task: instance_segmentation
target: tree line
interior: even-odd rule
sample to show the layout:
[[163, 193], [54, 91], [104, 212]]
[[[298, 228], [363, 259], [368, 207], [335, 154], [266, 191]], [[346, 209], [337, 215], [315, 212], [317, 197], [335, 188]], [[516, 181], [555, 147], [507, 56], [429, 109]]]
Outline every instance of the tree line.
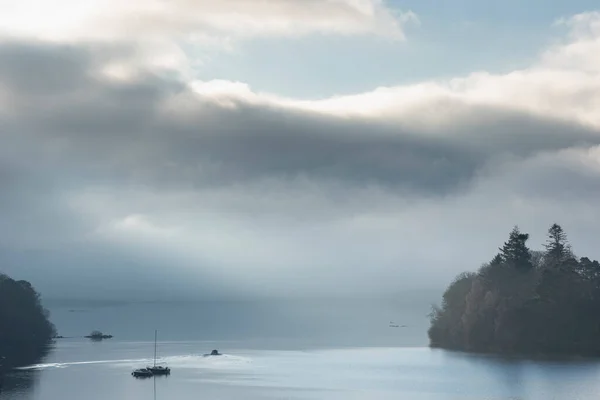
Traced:
[[55, 334], [55, 328], [49, 320], [49, 313], [41, 306], [40, 296], [29, 282], [22, 280], [16, 281], [5, 275], [0, 273], [0, 373], [6, 369], [36, 362], [46, 353], [48, 345]]
[[574, 254], [564, 231], [560, 225], [554, 223], [548, 231], [547, 240], [542, 251], [533, 251], [527, 247], [528, 235], [515, 227], [497, 255], [475, 273], [467, 272], [456, 277], [446, 290], [440, 307], [434, 306], [430, 315], [431, 323], [428, 333], [431, 346], [463, 351], [537, 355], [569, 355], [600, 356], [600, 262], [585, 257], [577, 258]]

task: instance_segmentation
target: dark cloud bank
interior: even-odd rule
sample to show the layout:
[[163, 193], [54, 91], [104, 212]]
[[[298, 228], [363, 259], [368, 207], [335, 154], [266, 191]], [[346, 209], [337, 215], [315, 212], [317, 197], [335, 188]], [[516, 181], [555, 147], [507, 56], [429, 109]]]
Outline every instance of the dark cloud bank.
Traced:
[[253, 102], [234, 97], [225, 106], [209, 96], [194, 95], [183, 83], [145, 71], [132, 81], [111, 80], [98, 74], [98, 67], [133, 50], [126, 47], [64, 46], [6, 41], [0, 45], [0, 213], [1, 265], [8, 273], [29, 279], [48, 297], [126, 297], [169, 296], [192, 297], [274, 295], [391, 295], [413, 288], [440, 288], [458, 271], [475, 268], [489, 257], [515, 223], [534, 234], [532, 245], [543, 242], [542, 231], [555, 220], [564, 224], [583, 254], [592, 250], [598, 212], [593, 205], [600, 193], [598, 166], [577, 161], [578, 152], [600, 144], [600, 132], [580, 124], [498, 108], [466, 105], [457, 100], [447, 105], [462, 110], [461, 117], [432, 135], [397, 121], [333, 117], [266, 102]]

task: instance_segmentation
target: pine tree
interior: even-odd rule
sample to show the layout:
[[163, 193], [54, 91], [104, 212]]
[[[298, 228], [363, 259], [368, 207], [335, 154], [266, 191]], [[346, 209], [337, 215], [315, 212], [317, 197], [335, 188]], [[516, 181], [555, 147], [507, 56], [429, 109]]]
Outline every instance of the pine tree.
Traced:
[[507, 265], [511, 266], [516, 269], [523, 271], [531, 270], [533, 266], [531, 259], [531, 253], [529, 249], [526, 245], [526, 242], [529, 238], [529, 234], [521, 232], [517, 226], [515, 226], [509, 235], [509, 239], [500, 249], [500, 255]]
[[494, 266], [499, 265], [501, 265], [504, 261], [502, 254], [496, 254], [492, 260], [490, 261], [490, 265]]
[[559, 265], [574, 257], [567, 239], [567, 235], [559, 224], [554, 223], [549, 229], [547, 242], [544, 246], [546, 250], [545, 259], [555, 265]]

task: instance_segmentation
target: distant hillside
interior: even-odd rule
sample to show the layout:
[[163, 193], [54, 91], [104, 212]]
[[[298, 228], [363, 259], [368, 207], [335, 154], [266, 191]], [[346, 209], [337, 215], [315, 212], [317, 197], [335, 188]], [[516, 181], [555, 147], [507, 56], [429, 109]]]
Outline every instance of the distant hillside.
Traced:
[[4, 369], [35, 362], [45, 354], [48, 345], [55, 332], [55, 328], [49, 320], [48, 312], [42, 307], [39, 295], [28, 281], [16, 281], [0, 273], [0, 362]]
[[525, 245], [530, 235], [520, 232], [516, 226], [506, 242], [492, 261], [482, 266], [477, 273], [463, 273], [452, 282], [444, 294], [441, 307], [434, 307], [431, 316], [431, 326], [428, 332], [431, 346], [465, 351], [536, 355], [567, 355], [600, 356], [600, 264], [585, 257], [577, 259], [573, 253], [565, 233], [559, 225], [555, 224], [549, 229], [544, 251], [532, 251]]

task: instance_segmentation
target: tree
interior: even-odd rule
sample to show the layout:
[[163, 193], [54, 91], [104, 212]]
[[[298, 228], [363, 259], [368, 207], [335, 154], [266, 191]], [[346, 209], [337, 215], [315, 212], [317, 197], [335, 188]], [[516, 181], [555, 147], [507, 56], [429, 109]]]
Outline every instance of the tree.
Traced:
[[581, 257], [579, 264], [579, 272], [581, 276], [585, 279], [589, 281], [596, 288], [600, 289], [600, 263], [596, 260], [592, 261], [587, 257]]
[[547, 241], [544, 246], [546, 250], [545, 256], [548, 263], [554, 266], [559, 265], [570, 259], [574, 258], [569, 242], [568, 242], [566, 234], [560, 225], [555, 223], [548, 229]]
[[531, 251], [531, 260], [534, 268], [538, 269], [542, 268], [544, 264], [545, 253], [544, 251], [534, 250], [536, 251]]
[[504, 264], [504, 259], [502, 255], [503, 254], [496, 254], [496, 256], [490, 261], [490, 265], [501, 265], [503, 262]]
[[464, 333], [461, 318], [465, 311], [466, 303], [466, 296], [470, 292], [474, 280], [476, 276], [474, 273], [464, 273], [457, 276], [444, 293], [443, 298], [442, 307], [440, 308], [434, 306], [430, 315], [431, 320], [436, 322], [432, 324], [428, 332], [432, 345], [459, 349], [464, 347]]
[[526, 243], [529, 238], [529, 234], [520, 232], [519, 228], [515, 226], [509, 235], [509, 239], [500, 249], [500, 255], [506, 264], [518, 270], [525, 271], [530, 271], [533, 267], [531, 259], [531, 253], [529, 249], [526, 245]]
[[48, 319], [48, 312], [42, 307], [39, 295], [28, 281], [16, 281], [5, 275], [0, 274], [0, 358], [4, 358], [3, 364], [5, 368], [9, 368], [35, 362], [45, 353], [48, 344], [55, 333], [55, 329]]

